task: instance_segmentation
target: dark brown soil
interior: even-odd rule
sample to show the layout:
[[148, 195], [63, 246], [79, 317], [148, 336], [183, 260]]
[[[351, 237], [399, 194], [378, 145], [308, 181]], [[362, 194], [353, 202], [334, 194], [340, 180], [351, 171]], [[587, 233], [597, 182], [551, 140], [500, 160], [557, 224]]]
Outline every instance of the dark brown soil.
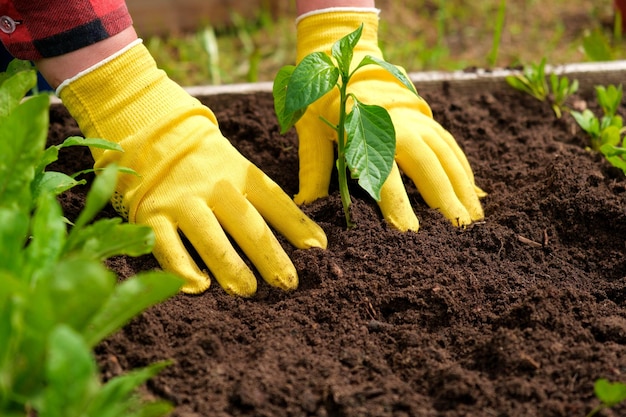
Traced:
[[[149, 392], [176, 404], [175, 416], [332, 416], [351, 417], [374, 416], [584, 416], [598, 403], [593, 394], [593, 382], [600, 377], [626, 382], [626, 180], [623, 174], [583, 148], [586, 140], [571, 118], [555, 119], [548, 105], [508, 90], [461, 96], [446, 90], [423, 92], [439, 121], [459, 140], [474, 168], [478, 184], [490, 194], [483, 200], [486, 221], [460, 231], [426, 206], [410, 182], [407, 186], [422, 225], [419, 233], [398, 233], [383, 222], [375, 204], [354, 188], [357, 229], [345, 230], [338, 192], [303, 209], [325, 229], [329, 240], [328, 250], [296, 250], [281, 239], [300, 273], [300, 289], [287, 294], [261, 283], [256, 298], [244, 299], [229, 297], [216, 283], [201, 296], [180, 295], [144, 313], [96, 348], [104, 379], [169, 357], [176, 362], [147, 384]], [[269, 94], [208, 97], [205, 102], [216, 112], [224, 133], [248, 157], [291, 194], [297, 193], [297, 143], [295, 133], [279, 135]], [[119, 257], [108, 263], [122, 278], [159, 266], [150, 255], [134, 259]], [[80, 132], [61, 106], [52, 108], [51, 142]], [[71, 151], [55, 168], [73, 172], [92, 164], [86, 151]], [[70, 219], [81, 208], [84, 189], [78, 189], [61, 197]], [[603, 412], [605, 416], [626, 416], [626, 406]], [[115, 215], [109, 208], [102, 215]]]

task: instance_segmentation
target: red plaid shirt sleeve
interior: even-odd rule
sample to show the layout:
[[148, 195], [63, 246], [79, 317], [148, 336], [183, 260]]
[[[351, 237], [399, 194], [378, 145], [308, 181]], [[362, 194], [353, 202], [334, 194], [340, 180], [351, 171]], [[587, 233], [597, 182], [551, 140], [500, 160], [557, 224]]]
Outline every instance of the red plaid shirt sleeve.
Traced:
[[33, 60], [61, 55], [101, 41], [118, 33], [132, 25], [132, 21], [124, 0], [12, 0], [0, 0], [0, 39], [10, 53], [18, 59]]

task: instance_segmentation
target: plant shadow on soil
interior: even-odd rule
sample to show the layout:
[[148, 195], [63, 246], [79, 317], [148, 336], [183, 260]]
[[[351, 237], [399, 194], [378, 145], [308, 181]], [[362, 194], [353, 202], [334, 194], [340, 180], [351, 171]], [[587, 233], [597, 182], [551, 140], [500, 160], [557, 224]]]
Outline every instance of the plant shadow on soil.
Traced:
[[[462, 230], [451, 226], [437, 211], [427, 207], [410, 181], [405, 182], [422, 227], [418, 233], [400, 233], [385, 225], [374, 203], [356, 190], [353, 208], [357, 227], [346, 231], [337, 187], [331, 184], [331, 196], [304, 207], [304, 211], [321, 225], [329, 237], [328, 250], [297, 250], [278, 236], [300, 274], [300, 288], [285, 294], [259, 281], [258, 295], [250, 300], [227, 296], [215, 281], [209, 290], [200, 296], [180, 295], [142, 314], [95, 349], [104, 379], [166, 358], [176, 362], [148, 383], [145, 393], [170, 400], [177, 406], [173, 416], [446, 416], [584, 416], [596, 403], [592, 383], [598, 378], [626, 381], [626, 181], [623, 174], [584, 149], [586, 139], [569, 116], [556, 120], [547, 104], [508, 89], [462, 95], [446, 88], [421, 92], [433, 108], [435, 118], [455, 136], [468, 156], [480, 186], [490, 194], [484, 199], [485, 221]], [[260, 167], [290, 195], [297, 193], [297, 140], [294, 130], [281, 137], [269, 92], [250, 95], [220, 95], [203, 99], [216, 113], [223, 132], [244, 155]], [[51, 108], [50, 145], [81, 131], [60, 104]], [[107, 263], [122, 278], [159, 266], [151, 255], [137, 258], [117, 257]], [[93, 163], [87, 150], [70, 149], [50, 168], [72, 173]], [[84, 186], [59, 197], [70, 220], [82, 209]], [[604, 416], [626, 415], [626, 406], [602, 412]], [[116, 215], [109, 206], [101, 215]], [[594, 96], [576, 98], [591, 102]]]

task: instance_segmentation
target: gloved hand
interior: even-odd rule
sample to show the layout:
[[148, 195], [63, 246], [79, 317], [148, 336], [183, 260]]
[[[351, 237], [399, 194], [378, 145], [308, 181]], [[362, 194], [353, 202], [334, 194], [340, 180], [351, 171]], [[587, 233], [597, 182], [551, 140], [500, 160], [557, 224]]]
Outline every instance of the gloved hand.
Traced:
[[[478, 198], [486, 194], [475, 185], [473, 174], [465, 155], [449, 132], [433, 119], [431, 110], [426, 102], [409, 90], [384, 69], [376, 65], [368, 65], [361, 68], [351, 79], [347, 90], [364, 103], [378, 105], [386, 108], [392, 119], [396, 132], [396, 163], [382, 188], [379, 206], [386, 221], [396, 228], [403, 231], [410, 230], [417, 231], [419, 223], [407, 196], [398, 167], [414, 181], [421, 195], [429, 206], [437, 209], [456, 226], [463, 226], [483, 218], [483, 211]], [[300, 189], [294, 200], [299, 204], [307, 203], [327, 195], [331, 173], [334, 168], [334, 148], [336, 140], [336, 132], [320, 120], [321, 115], [334, 125], [338, 124], [339, 92], [334, 89], [319, 100], [310, 105], [304, 115], [295, 126], [299, 137]], [[299, 18], [297, 25], [297, 63], [311, 53], [320, 51], [328, 53], [335, 42], [364, 24], [362, 35], [356, 46], [352, 63], [354, 68], [367, 55], [383, 58], [378, 45], [378, 9], [351, 9], [331, 8], [307, 14]]]
[[63, 83], [57, 91], [64, 104], [77, 121], [85, 136], [103, 138], [120, 144], [125, 153], [92, 149], [96, 168], [115, 162], [136, 171], [140, 175], [120, 174], [113, 203], [116, 209], [130, 221], [151, 226], [156, 234], [156, 243], [153, 253], [163, 268], [180, 275], [188, 281], [182, 290], [188, 293], [198, 293], [207, 289], [210, 282], [208, 274], [200, 270], [186, 249], [179, 235], [179, 229], [194, 247], [220, 285], [229, 293], [244, 296], [254, 295], [257, 285], [256, 278], [229, 242], [226, 233], [232, 237], [269, 284], [287, 290], [296, 289], [298, 280], [295, 268], [268, 226], [266, 221], [298, 248], [326, 247], [326, 237], [322, 229], [305, 215], [281, 188], [240, 154], [220, 132], [214, 114], [160, 71], [144, 46], [138, 41], [111, 58]]

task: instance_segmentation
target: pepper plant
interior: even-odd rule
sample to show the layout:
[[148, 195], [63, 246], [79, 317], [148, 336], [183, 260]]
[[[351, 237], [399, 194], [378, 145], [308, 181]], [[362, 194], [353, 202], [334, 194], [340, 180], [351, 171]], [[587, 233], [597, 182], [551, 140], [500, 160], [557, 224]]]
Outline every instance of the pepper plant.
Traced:
[[[306, 112], [307, 107], [335, 88], [339, 90], [340, 103], [338, 111], [338, 124], [335, 125], [323, 117], [320, 121], [327, 124], [336, 132], [338, 148], [336, 165], [338, 172], [339, 188], [347, 227], [353, 227], [349, 208], [351, 203], [346, 172], [349, 170], [353, 179], [358, 179], [358, 184], [375, 200], [380, 201], [380, 191], [392, 168], [395, 154], [396, 138], [393, 123], [386, 109], [375, 104], [367, 104], [360, 101], [358, 97], [349, 91], [349, 82], [356, 71], [367, 65], [378, 65], [393, 74], [400, 82], [417, 95], [415, 88], [406, 75], [395, 66], [380, 58], [369, 55], [365, 56], [356, 66], [352, 66], [354, 50], [362, 34], [363, 24], [358, 29], [334, 43], [330, 55], [324, 52], [315, 52], [304, 57], [297, 66], [290, 65], [282, 67], [274, 80], [273, 91], [275, 109], [282, 133], [288, 131]], [[351, 103], [351, 111], [347, 110]]]
[[0, 415], [7, 417], [29, 416], [50, 417], [162, 416], [171, 410], [171, 406], [163, 401], [146, 402], [135, 393], [137, 387], [161, 370], [168, 362], [161, 362], [114, 378], [103, 385], [92, 350], [99, 342], [120, 328], [141, 311], [177, 293], [182, 283], [181, 279], [170, 274], [154, 272], [140, 274], [119, 284], [114, 273], [106, 269], [102, 261], [114, 255], [137, 255], [149, 253], [154, 243], [154, 234], [149, 227], [122, 223], [120, 218], [92, 220], [108, 201], [115, 187], [118, 171], [116, 166], [106, 167], [95, 179], [87, 196], [85, 206], [73, 224], [63, 215], [57, 195], [82, 182], [65, 174], [46, 170], [47, 165], [56, 160], [60, 149], [67, 146], [88, 144], [113, 150], [116, 145], [101, 140], [70, 138], [62, 145], [44, 149], [48, 130], [49, 96], [37, 93], [24, 101], [24, 95], [36, 85], [36, 71], [18, 62], [0, 77], [0, 245], [2, 249], [0, 259]]

